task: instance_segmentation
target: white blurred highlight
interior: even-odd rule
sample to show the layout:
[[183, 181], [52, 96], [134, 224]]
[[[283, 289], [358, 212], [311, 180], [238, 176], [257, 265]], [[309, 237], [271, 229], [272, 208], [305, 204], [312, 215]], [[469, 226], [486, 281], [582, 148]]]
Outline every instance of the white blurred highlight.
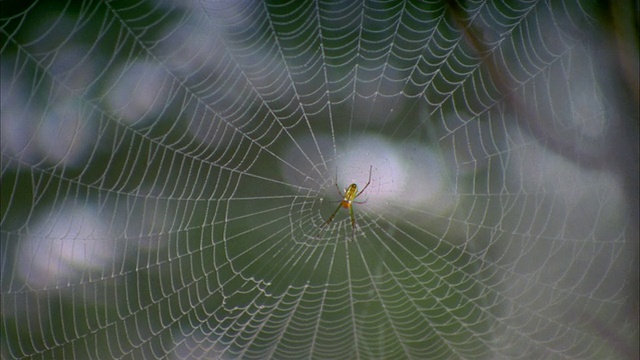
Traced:
[[[418, 143], [395, 144], [379, 136], [371, 135], [352, 140], [344, 138], [336, 139], [339, 155], [334, 159], [327, 159], [326, 155], [332, 152], [330, 139], [315, 139], [322, 145], [321, 150], [325, 157], [311, 156], [316, 153], [314, 140], [309, 137], [298, 143], [309, 159], [299, 156], [300, 151], [292, 146], [286, 153], [285, 160], [294, 167], [307, 174], [307, 177], [301, 176], [287, 167], [283, 167], [284, 179], [296, 187], [314, 186], [309, 177], [320, 183], [316, 189], [323, 193], [324, 198], [338, 200], [339, 196], [335, 185], [337, 176], [337, 185], [343, 193], [345, 188], [354, 182], [361, 191], [367, 183], [371, 166], [371, 184], [356, 200], [367, 202], [358, 206], [358, 211], [365, 211], [388, 218], [422, 218], [426, 215], [441, 214], [452, 206], [453, 202], [448, 188], [446, 171], [439, 156], [430, 148]], [[322, 172], [322, 178], [316, 178], [318, 170]], [[316, 163], [316, 170], [309, 160]]]
[[38, 289], [52, 287], [65, 286], [71, 283], [77, 283], [80, 278], [91, 278], [86, 272], [99, 270], [112, 263], [116, 252], [115, 239], [109, 235], [108, 226], [100, 215], [97, 207], [90, 205], [79, 206], [73, 205], [57, 210], [53, 209], [36, 220], [34, 227], [20, 244], [17, 251], [17, 273], [31, 288]]
[[25, 92], [19, 79], [11, 87], [2, 79], [2, 98], [1, 107], [2, 111], [0, 119], [1, 126], [2, 156], [7, 159], [11, 159], [30, 165], [35, 165], [41, 162], [69, 167], [82, 166], [89, 154], [89, 150], [96, 142], [97, 136], [96, 127], [90, 119], [90, 115], [83, 111], [79, 103], [72, 98], [72, 94], [58, 93], [56, 99], [52, 99], [52, 106], [43, 113], [29, 104], [29, 94]]
[[137, 61], [127, 66], [123, 66], [114, 72], [110, 80], [111, 85], [107, 87], [106, 101], [110, 108], [121, 118], [129, 123], [137, 123], [143, 120], [152, 118], [159, 114], [166, 105], [169, 91], [166, 70], [157, 64], [145, 61]]
[[360, 189], [366, 184], [368, 177], [368, 165], [373, 166], [371, 186], [357, 200], [362, 201], [366, 200], [368, 206], [360, 207], [365, 211], [370, 211], [386, 217], [405, 217], [412, 214], [421, 217], [426, 214], [440, 213], [452, 204], [444, 196], [447, 191], [444, 167], [438, 156], [430, 148], [418, 143], [411, 143], [395, 144], [377, 136], [370, 136], [348, 143], [344, 151], [345, 155], [337, 158], [338, 185], [344, 187], [356, 182]]

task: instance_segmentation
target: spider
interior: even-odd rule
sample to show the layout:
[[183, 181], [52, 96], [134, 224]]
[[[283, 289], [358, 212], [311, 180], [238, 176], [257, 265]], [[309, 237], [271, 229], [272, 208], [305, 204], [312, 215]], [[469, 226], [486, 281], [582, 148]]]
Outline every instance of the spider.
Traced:
[[337, 175], [335, 185], [338, 192], [342, 198], [338, 206], [328, 219], [322, 226], [317, 236], [318, 238], [324, 228], [332, 222], [335, 216], [341, 207], [349, 210], [350, 217], [352, 226], [352, 239], [355, 238], [356, 221], [352, 204], [355, 203], [360, 204], [364, 204], [367, 200], [360, 202], [354, 200], [361, 195], [371, 183], [371, 178], [372, 166], [370, 166], [369, 177], [368, 181], [364, 187], [359, 192], [357, 184], [353, 183], [351, 184], [345, 189], [343, 194], [338, 186], [337, 181]]

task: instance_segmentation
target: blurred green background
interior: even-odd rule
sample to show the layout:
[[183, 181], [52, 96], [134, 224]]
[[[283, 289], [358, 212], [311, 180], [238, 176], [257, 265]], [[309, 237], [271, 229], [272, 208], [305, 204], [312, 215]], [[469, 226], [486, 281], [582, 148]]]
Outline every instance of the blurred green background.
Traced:
[[[638, 3], [585, 1], [423, 2], [412, 1], [318, 2], [200, 1], [86, 1], [1, 4], [1, 104], [2, 176], [1, 180], [2, 318], [0, 334], [3, 358], [228, 358], [605, 359], [638, 359]], [[325, 224], [351, 182], [362, 188], [372, 180], [353, 206], [355, 227], [346, 208]]]

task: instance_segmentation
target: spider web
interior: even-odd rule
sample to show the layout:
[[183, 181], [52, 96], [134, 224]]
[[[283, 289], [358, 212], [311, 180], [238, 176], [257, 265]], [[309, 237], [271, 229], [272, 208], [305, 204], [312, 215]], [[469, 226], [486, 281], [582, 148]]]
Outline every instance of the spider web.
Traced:
[[[571, 358], [638, 358], [637, 274], [637, 106], [637, 70], [624, 64], [637, 62], [634, 35], [638, 30], [623, 4], [605, 8], [589, 2], [365, 2], [145, 1], [42, 1], [24, 5], [2, 5], [2, 231], [2, 358], [414, 358], [418, 359]], [[371, 168], [371, 183], [354, 204], [355, 228], [345, 208], [323, 227], [349, 183], [364, 188]]]

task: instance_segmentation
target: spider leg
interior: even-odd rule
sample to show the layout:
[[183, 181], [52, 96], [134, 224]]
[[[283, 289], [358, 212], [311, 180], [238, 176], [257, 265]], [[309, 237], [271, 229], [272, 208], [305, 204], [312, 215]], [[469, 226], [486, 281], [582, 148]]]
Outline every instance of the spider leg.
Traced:
[[338, 192], [339, 193], [341, 198], [344, 198], [344, 196], [341, 191], [338, 185], [337, 173], [337, 169], [336, 171], [335, 181], [334, 183]]
[[370, 165], [369, 177], [368, 181], [364, 187], [358, 192], [354, 198], [354, 199], [361, 195], [369, 185], [370, 185], [371, 181], [372, 165]]
[[342, 202], [341, 202], [336, 209], [330, 216], [326, 222], [322, 225], [316, 237], [319, 237], [322, 231], [325, 227], [331, 223], [335, 216], [342, 206]]
[[330, 216], [323, 226], [329, 225], [331, 223], [335, 216], [342, 206], [342, 202]]
[[350, 206], [349, 208], [350, 212], [350, 216], [352, 225], [352, 240], [355, 239], [355, 235], [356, 221], [354, 213], [353, 206]]

